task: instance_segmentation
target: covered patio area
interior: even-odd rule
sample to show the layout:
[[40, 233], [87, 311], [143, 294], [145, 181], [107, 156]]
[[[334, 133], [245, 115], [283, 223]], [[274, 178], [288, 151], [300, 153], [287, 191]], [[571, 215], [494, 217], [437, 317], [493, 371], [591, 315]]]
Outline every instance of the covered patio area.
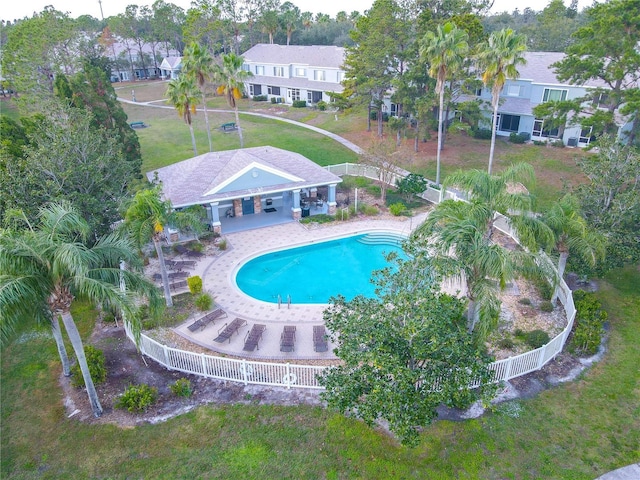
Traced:
[[203, 205], [207, 212], [207, 220], [211, 230], [218, 233], [228, 233], [290, 222], [308, 216], [322, 213], [335, 214], [336, 204], [336, 186], [342, 179], [299, 154], [273, 147], [256, 147], [247, 149], [212, 152], [147, 173], [148, 180], [161, 183], [164, 198], [170, 200], [174, 208], [179, 209], [195, 205]]

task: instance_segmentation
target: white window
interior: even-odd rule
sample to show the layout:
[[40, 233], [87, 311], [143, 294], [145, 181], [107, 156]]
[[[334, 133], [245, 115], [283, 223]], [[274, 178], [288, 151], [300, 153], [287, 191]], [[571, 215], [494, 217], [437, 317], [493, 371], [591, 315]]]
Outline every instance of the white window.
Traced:
[[281, 95], [280, 91], [280, 87], [272, 86], [267, 86], [268, 94], [273, 95], [277, 95], [277, 96]]
[[288, 89], [288, 98], [292, 100], [292, 101], [296, 101], [300, 100], [300, 90], [298, 89]]
[[306, 70], [305, 68], [297, 67], [295, 69], [295, 76], [298, 77], [306, 77]]
[[592, 140], [596, 139], [595, 138], [592, 134], [593, 127], [587, 127], [589, 128], [585, 128], [581, 129], [579, 140], [580, 143], [589, 144]]
[[325, 71], [321, 70], [314, 70], [314, 80], [319, 81], [325, 81]]
[[593, 107], [596, 108], [607, 108], [609, 105], [610, 100], [609, 98], [609, 94], [607, 93], [600, 93], [595, 95], [593, 103]]
[[337, 74], [337, 82], [340, 83], [344, 80], [344, 72], [342, 71], [338, 71]]
[[532, 136], [554, 138], [559, 138], [559, 128], [549, 129], [545, 128], [544, 123], [542, 119], [535, 119], [533, 129]]
[[264, 75], [264, 66], [256, 66], [256, 75]]
[[507, 95], [510, 96], [520, 96], [520, 85], [509, 85], [507, 89]]
[[284, 77], [284, 67], [274, 67], [274, 76], [279, 77]]
[[543, 96], [543, 102], [552, 101], [562, 101], [566, 100], [567, 94], [567, 90], [545, 88]]

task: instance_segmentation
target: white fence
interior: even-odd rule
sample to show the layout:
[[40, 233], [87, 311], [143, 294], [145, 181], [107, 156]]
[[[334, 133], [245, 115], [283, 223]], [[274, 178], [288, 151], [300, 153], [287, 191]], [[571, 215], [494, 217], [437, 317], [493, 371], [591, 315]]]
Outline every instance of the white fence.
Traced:
[[[324, 388], [318, 384], [318, 376], [328, 367], [320, 366], [298, 365], [232, 359], [180, 350], [166, 346], [142, 334], [139, 346], [141, 353], [170, 369], [217, 379], [238, 382], [245, 384], [255, 384], [293, 388], [291, 387], [318, 389]], [[558, 299], [566, 312], [567, 324], [563, 331], [543, 347], [512, 357], [494, 362], [489, 366], [494, 372], [496, 382], [508, 380], [540, 369], [561, 352], [572, 329], [576, 312], [571, 291], [562, 278], [558, 286]], [[338, 175], [357, 175], [378, 179], [377, 168], [353, 164], [332, 165], [330, 170]], [[430, 187], [420, 197], [436, 203], [442, 200], [440, 190]], [[508, 235], [514, 236], [505, 218], [497, 218], [495, 226]], [[445, 191], [443, 198], [461, 198], [460, 192]], [[133, 333], [125, 327], [128, 336], [133, 340]]]

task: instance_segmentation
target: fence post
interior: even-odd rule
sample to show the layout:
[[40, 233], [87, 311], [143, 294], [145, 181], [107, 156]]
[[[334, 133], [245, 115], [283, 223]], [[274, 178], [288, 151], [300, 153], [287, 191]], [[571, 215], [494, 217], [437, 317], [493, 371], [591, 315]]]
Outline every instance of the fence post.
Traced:
[[208, 376], [209, 376], [206, 365], [206, 357], [204, 353], [201, 353], [202, 368], [203, 374], [203, 375]]
[[504, 378], [501, 380], [505, 381], [509, 380], [509, 379], [511, 372], [512, 361], [511, 357], [509, 357], [505, 371]]
[[170, 369], [173, 369], [171, 364], [170, 363], [168, 349], [167, 345], [162, 344], [165, 361], [165, 366]]
[[539, 370], [543, 367], [544, 363], [544, 359], [546, 355], [546, 350], [549, 344], [547, 343], [539, 350], [540, 354], [540, 359], [539, 357], [538, 363], [537, 370]]
[[242, 362], [241, 370], [243, 378], [243, 383], [244, 381], [245, 386], [248, 385], [247, 371], [247, 366], [246, 359], [243, 359]]
[[287, 389], [290, 389], [291, 387], [291, 383], [290, 368], [290, 364], [288, 363], [286, 363], [286, 371], [287, 385]]

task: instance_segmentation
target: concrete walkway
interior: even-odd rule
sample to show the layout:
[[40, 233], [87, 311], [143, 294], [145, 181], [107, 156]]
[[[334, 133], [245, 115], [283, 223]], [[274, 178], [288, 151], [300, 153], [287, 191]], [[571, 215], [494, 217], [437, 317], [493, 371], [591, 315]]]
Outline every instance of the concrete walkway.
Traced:
[[[227, 318], [218, 320], [201, 331], [191, 332], [187, 328], [198, 316], [193, 316], [173, 331], [196, 344], [220, 353], [251, 359], [291, 360], [300, 359], [334, 359], [331, 346], [327, 352], [315, 352], [313, 346], [313, 325], [323, 325], [323, 312], [328, 305], [322, 304], [296, 304], [294, 300], [291, 305], [263, 302], [244, 294], [235, 284], [235, 273], [247, 260], [267, 252], [371, 231], [386, 231], [407, 235], [425, 219], [426, 213], [413, 218], [398, 217], [347, 222], [337, 222], [322, 226], [308, 227], [296, 222], [223, 235], [229, 246], [222, 254], [200, 260], [196, 269], [189, 274], [202, 276], [205, 290], [212, 294], [216, 303], [227, 312]], [[227, 343], [218, 343], [213, 341], [222, 327], [235, 318], [247, 319], [247, 324]], [[254, 323], [267, 325], [258, 349], [253, 352], [243, 352], [244, 338]], [[285, 325], [296, 325], [296, 340], [294, 352], [280, 353], [280, 336]], [[330, 282], [331, 278], [323, 278], [320, 270], [317, 280]], [[296, 286], [292, 286], [292, 291], [296, 292]]]
[[633, 464], [615, 470], [607, 473], [594, 480], [640, 480], [640, 462]]
[[[256, 112], [240, 111], [239, 115], [249, 115], [288, 123], [299, 127], [308, 129], [328, 137], [340, 143], [357, 154], [363, 153], [363, 149], [355, 144], [340, 136], [326, 130], [297, 121], [280, 117]], [[140, 106], [145, 106], [153, 108], [157, 108], [174, 110], [174, 107], [165, 105], [155, 105], [159, 102], [165, 102], [165, 99], [145, 102], [136, 102], [119, 97], [117, 99], [122, 103]], [[207, 112], [226, 113], [235, 114], [234, 110], [214, 109], [207, 109]], [[203, 112], [203, 109], [196, 110]]]

